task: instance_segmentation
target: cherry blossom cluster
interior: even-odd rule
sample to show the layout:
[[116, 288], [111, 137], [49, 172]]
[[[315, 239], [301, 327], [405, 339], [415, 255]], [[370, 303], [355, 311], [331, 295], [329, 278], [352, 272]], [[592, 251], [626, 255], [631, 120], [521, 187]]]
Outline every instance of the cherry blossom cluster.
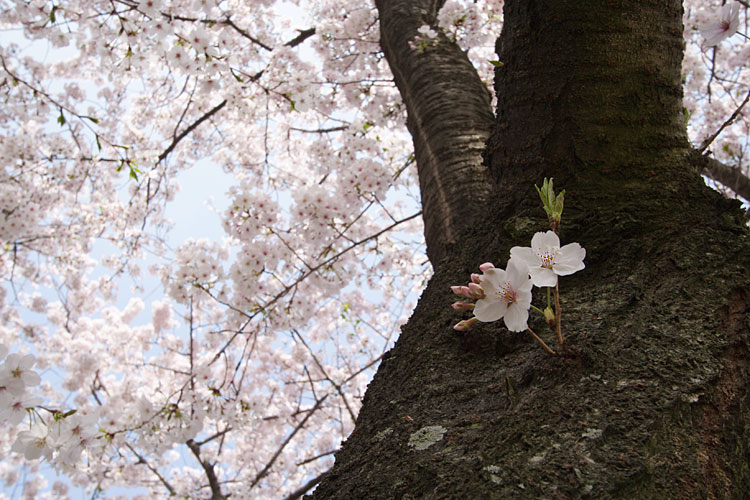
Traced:
[[419, 34], [414, 37], [414, 39], [408, 42], [411, 49], [417, 51], [423, 51], [427, 49], [431, 46], [437, 43], [438, 32], [437, 32], [428, 25], [422, 25], [417, 30]]
[[[564, 190], [555, 196], [552, 179], [545, 179], [542, 188], [537, 187], [552, 229], [545, 232], [536, 232], [531, 241], [531, 247], [512, 246], [506, 269], [499, 269], [489, 262], [480, 265], [481, 274], [472, 274], [470, 283], [466, 286], [452, 286], [451, 290], [458, 296], [477, 301], [473, 303], [462, 301], [455, 302], [452, 306], [456, 311], [473, 311], [474, 317], [459, 322], [453, 327], [457, 331], [466, 331], [477, 322], [492, 322], [503, 319], [508, 330], [515, 332], [527, 330], [541, 346], [551, 354], [560, 354], [565, 343], [561, 328], [561, 312], [558, 277], [570, 275], [585, 268], [583, 261], [587, 252], [577, 243], [570, 243], [561, 247], [558, 235], [564, 202]], [[557, 351], [552, 350], [528, 325], [530, 308], [542, 314], [557, 338]], [[532, 286], [548, 288], [547, 305], [544, 310], [532, 305]], [[549, 290], [554, 290], [555, 304], [552, 308]]]
[[[0, 366], [0, 420], [15, 427], [22, 423], [28, 416], [29, 422], [25, 430], [18, 431], [14, 442], [10, 449], [23, 455], [26, 460], [32, 460], [42, 457], [49, 461], [60, 471], [72, 471], [80, 464], [83, 453], [91, 454], [104, 444], [103, 436], [98, 430], [98, 416], [94, 414], [78, 413], [74, 410], [67, 412], [42, 408], [43, 399], [30, 393], [28, 389], [37, 386], [41, 383], [41, 376], [31, 368], [35, 365], [35, 357], [31, 354], [8, 353], [8, 348], [0, 343], [0, 358], [4, 360]], [[46, 413], [48, 417], [44, 418], [42, 413]]]
[[36, 358], [30, 354], [23, 355], [16, 353], [8, 354], [8, 348], [0, 343], [0, 360], [4, 360], [0, 366], [0, 420], [9, 422], [14, 425], [20, 423], [26, 415], [27, 410], [35, 407], [42, 403], [41, 398], [28, 393], [27, 388], [40, 385], [41, 379], [37, 372], [32, 369]]

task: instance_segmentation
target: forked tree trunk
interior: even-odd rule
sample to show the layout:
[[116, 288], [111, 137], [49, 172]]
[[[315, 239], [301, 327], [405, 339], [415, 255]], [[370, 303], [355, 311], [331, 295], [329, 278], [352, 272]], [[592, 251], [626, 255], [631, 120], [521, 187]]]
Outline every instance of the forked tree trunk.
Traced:
[[458, 46], [443, 35], [431, 41], [427, 50], [412, 50], [407, 42], [413, 41], [419, 27], [423, 25], [437, 26], [437, 14], [444, 1], [426, 0], [376, 0], [380, 16], [381, 44], [408, 112], [407, 126], [413, 139], [419, 179], [428, 256], [434, 266], [446, 255], [447, 247], [456, 241], [466, 223], [481, 214], [492, 190], [489, 174], [482, 164], [481, 155], [493, 124], [489, 91], [480, 79], [466, 55]]
[[[738, 206], [705, 187], [697, 173], [702, 165], [687, 143], [680, 102], [681, 8], [679, 0], [505, 0], [505, 25], [497, 49], [504, 66], [495, 75], [499, 102], [497, 123], [485, 154], [494, 193], [483, 214], [466, 221], [459, 238], [437, 270], [395, 347], [387, 354], [367, 392], [355, 430], [336, 457], [336, 465], [315, 492], [314, 498], [621, 499], [742, 499], [750, 496], [750, 241]], [[451, 309], [450, 285], [463, 284], [484, 260], [504, 267], [510, 246], [528, 246], [533, 232], [546, 230], [546, 221], [533, 186], [547, 176], [567, 190], [561, 235], [563, 242], [579, 241], [587, 250], [586, 269], [561, 281], [562, 325], [570, 349], [566, 356], [550, 357], [524, 334], [507, 332], [501, 322], [482, 324], [460, 337], [450, 327], [461, 317]], [[553, 342], [541, 317], [532, 316], [531, 326]], [[543, 307], [546, 297], [538, 290], [533, 303]]]

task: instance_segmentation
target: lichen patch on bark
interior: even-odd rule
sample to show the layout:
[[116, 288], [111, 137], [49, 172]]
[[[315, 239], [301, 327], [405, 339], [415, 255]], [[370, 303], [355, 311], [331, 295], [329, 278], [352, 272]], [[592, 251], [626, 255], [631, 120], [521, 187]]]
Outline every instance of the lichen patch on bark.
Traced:
[[420, 451], [428, 448], [443, 439], [443, 435], [447, 432], [447, 429], [441, 426], [426, 426], [411, 434], [409, 438], [408, 445], [414, 449]]

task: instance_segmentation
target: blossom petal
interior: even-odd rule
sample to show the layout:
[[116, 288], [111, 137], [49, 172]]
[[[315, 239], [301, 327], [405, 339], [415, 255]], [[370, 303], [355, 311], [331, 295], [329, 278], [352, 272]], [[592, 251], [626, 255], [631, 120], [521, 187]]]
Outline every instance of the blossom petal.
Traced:
[[506, 280], [506, 271], [501, 269], [491, 268], [484, 272], [484, 274], [480, 276], [481, 285], [486, 294], [496, 291]]
[[534, 286], [541, 287], [554, 287], [557, 283], [557, 276], [552, 269], [545, 268], [539, 267], [534, 268], [530, 268], [529, 270], [533, 284]]
[[585, 268], [585, 264], [583, 263], [586, 253], [585, 249], [581, 247], [579, 243], [571, 243], [561, 248], [555, 261], [553, 268], [555, 274], [562, 276], [569, 275]]
[[700, 29], [701, 34], [705, 39], [706, 46], [715, 46], [725, 39], [735, 34], [739, 26], [739, 8], [740, 6], [738, 2], [734, 2], [725, 4], [722, 9], [720, 19], [715, 21], [711, 21], [703, 25]]
[[535, 234], [532, 238], [531, 246], [533, 250], [537, 251], [542, 250], [547, 250], [553, 248], [560, 248], [560, 241], [558, 235], [553, 231], [549, 230], [543, 233], [539, 232], [535, 233]]
[[507, 305], [502, 301], [483, 299], [481, 299], [476, 302], [474, 310], [474, 314], [477, 319], [482, 322], [491, 322], [496, 321], [503, 317], [507, 310]]
[[528, 290], [523, 290], [521, 289], [517, 290], [516, 299], [515, 304], [519, 307], [521, 307], [528, 310], [530, 307], [532, 299], [531, 288], [531, 281], [529, 277], [529, 286]]
[[507, 328], [511, 331], [516, 332], [525, 330], [527, 328], [528, 318], [528, 308], [521, 307], [518, 303], [508, 307], [508, 308], [504, 316], [504, 321]]
[[527, 267], [538, 266], [540, 264], [538, 255], [533, 249], [529, 247], [524, 247], [516, 246], [511, 248], [510, 253], [510, 259], [521, 263]]

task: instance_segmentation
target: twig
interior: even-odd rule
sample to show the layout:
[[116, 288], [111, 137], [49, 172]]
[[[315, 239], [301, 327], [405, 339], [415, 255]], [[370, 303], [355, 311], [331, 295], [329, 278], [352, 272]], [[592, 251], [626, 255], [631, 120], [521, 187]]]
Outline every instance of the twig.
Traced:
[[182, 132], [174, 138], [170, 144], [159, 156], [156, 163], [159, 163], [165, 159], [174, 149], [181, 140], [196, 128], [203, 122], [218, 112], [227, 104], [227, 100], [223, 100], [223, 101], [207, 112], [190, 125]]
[[532, 336], [546, 351], [552, 355], [556, 355], [555, 351], [553, 351], [531, 328], [527, 328], [527, 330]]
[[157, 476], [160, 481], [170, 493], [170, 497], [176, 495], [176, 491], [166, 479], [162, 476], [160, 472], [149, 464], [129, 443], [125, 443], [127, 448], [138, 458], [138, 462], [143, 464]]
[[558, 349], [561, 350], [564, 343], [564, 339], [561, 332], [561, 310], [559, 290], [559, 280], [554, 289], [555, 311], [555, 332], [557, 339], [558, 345]]
[[703, 153], [708, 147], [718, 136], [726, 127], [730, 125], [739, 114], [743, 108], [747, 103], [750, 99], [750, 91], [748, 93], [743, 101], [739, 106], [733, 113], [721, 126], [713, 135], [708, 138], [703, 142], [698, 150], [699, 153]]
[[322, 481], [323, 478], [327, 475], [329, 471], [325, 471], [316, 477], [312, 479], [296, 490], [286, 497], [285, 496], [284, 500], [295, 500], [299, 499], [302, 495]]
[[256, 476], [248, 488], [252, 489], [268, 472], [280, 455], [283, 450], [296, 434], [302, 428], [310, 417], [317, 411], [329, 395], [325, 395], [309, 410], [307, 414], [281, 444], [274, 454], [265, 466]]

